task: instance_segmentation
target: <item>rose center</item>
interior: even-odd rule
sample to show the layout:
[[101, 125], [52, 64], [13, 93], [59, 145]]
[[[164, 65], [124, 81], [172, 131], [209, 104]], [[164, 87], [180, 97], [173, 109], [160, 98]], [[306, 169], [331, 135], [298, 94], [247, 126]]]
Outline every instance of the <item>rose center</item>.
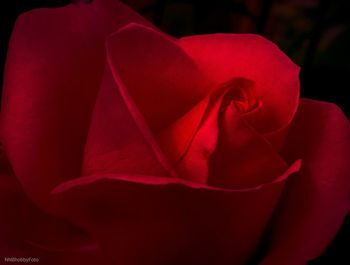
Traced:
[[252, 111], [256, 109], [261, 106], [261, 99], [257, 96], [254, 82], [250, 80], [243, 78], [234, 78], [229, 81], [223, 84], [221, 88], [225, 90], [225, 96], [222, 107], [223, 109], [227, 107], [232, 104], [240, 112], [238, 113], [244, 114]]

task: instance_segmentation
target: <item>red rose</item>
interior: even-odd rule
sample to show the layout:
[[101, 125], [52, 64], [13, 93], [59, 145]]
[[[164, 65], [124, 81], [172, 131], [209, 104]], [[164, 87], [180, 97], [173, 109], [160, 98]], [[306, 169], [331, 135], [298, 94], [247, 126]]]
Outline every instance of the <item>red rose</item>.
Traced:
[[298, 68], [274, 44], [256, 35], [215, 34], [174, 39], [162, 33], [116, 0], [96, 0], [90, 4], [78, 4], [56, 9], [39, 9], [22, 15], [18, 20], [10, 42], [6, 68], [1, 119], [1, 141], [3, 145], [0, 186], [1, 216], [1, 255], [5, 257], [37, 257], [46, 264], [119, 264], [123, 265], [240, 264], [256, 259], [263, 265], [303, 264], [321, 254], [334, 237], [350, 207], [350, 181], [349, 177], [350, 135], [349, 122], [336, 105], [299, 98]]

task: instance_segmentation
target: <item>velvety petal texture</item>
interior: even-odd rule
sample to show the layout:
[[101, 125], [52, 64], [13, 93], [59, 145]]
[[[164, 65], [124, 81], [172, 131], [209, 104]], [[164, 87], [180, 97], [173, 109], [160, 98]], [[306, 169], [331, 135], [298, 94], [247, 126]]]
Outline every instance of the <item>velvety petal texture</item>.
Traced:
[[40, 263], [57, 265], [64, 264], [75, 264], [78, 262], [84, 262], [84, 264], [96, 264], [96, 262], [103, 262], [100, 250], [96, 244], [92, 241], [86, 233], [79, 228], [69, 223], [65, 220], [59, 219], [44, 212], [32, 203], [25, 194], [19, 182], [14, 175], [8, 160], [1, 146], [0, 149], [0, 209], [1, 213], [0, 224], [0, 231], [1, 235], [0, 242], [0, 254], [2, 258], [7, 257], [27, 257], [38, 258]]
[[[217, 142], [222, 125], [220, 113], [232, 111], [234, 117], [229, 117], [231, 123], [238, 124], [242, 121], [236, 108], [223, 106], [226, 101], [231, 102], [231, 90], [239, 89], [240, 81], [236, 82], [232, 88], [209, 89], [200, 82], [202, 75], [194, 61], [171, 39], [149, 28], [138, 25], [129, 25], [112, 35], [107, 46], [107, 65], [95, 107], [85, 152], [84, 177], [63, 183], [52, 192], [57, 199], [57, 206], [66, 218], [89, 232], [113, 262], [125, 264], [174, 264], [199, 261], [203, 264], [245, 264], [254, 252], [277, 203], [287, 177], [299, 169], [300, 161], [289, 167], [276, 155], [278, 171], [270, 172], [269, 177], [244, 186], [223, 184], [221, 188], [207, 185], [210, 168], [210, 158], [217, 146]], [[172, 125], [156, 126], [158, 117], [152, 109], [163, 110], [157, 105], [142, 105], [153, 93], [139, 98], [131, 93], [142, 93], [143, 85], [150, 91], [169, 86], [167, 93], [178, 91], [177, 99], [186, 101], [187, 96], [194, 98], [197, 104], [184, 115], [174, 106], [174, 117], [166, 115], [171, 121], [179, 117]], [[166, 156], [176, 144], [171, 143], [176, 137], [173, 132], [183, 125], [189, 128], [178, 160], [170, 160], [176, 164], [169, 164]], [[191, 93], [180, 93], [185, 86], [198, 88]], [[124, 51], [131, 51], [130, 60], [123, 59]], [[170, 94], [162, 99], [167, 102], [176, 96]], [[256, 135], [247, 137], [267, 143]], [[143, 36], [143, 45], [137, 45], [139, 36]], [[158, 130], [161, 139], [159, 143], [154, 136]], [[140, 80], [134, 81], [131, 77], [141, 75]], [[244, 130], [250, 130], [246, 125], [237, 125]], [[126, 46], [129, 42], [136, 43], [133, 47]], [[137, 65], [133, 60], [133, 55], [139, 60]], [[175, 83], [170, 77], [180, 79]], [[163, 75], [169, 74], [168, 78], [163, 80]], [[254, 207], [258, 202], [261, 207]], [[177, 75], [180, 68], [183, 72]], [[138, 69], [146, 66], [143, 71]]]
[[0, 227], [1, 238], [0, 243], [0, 255], [5, 256], [6, 253], [13, 254], [17, 254], [22, 253], [16, 248], [14, 243], [17, 239], [17, 233], [14, 233], [15, 231], [20, 229], [19, 222], [19, 209], [20, 205], [23, 195], [20, 188], [18, 181], [14, 178], [12, 170], [8, 160], [2, 146], [0, 144], [0, 212], [1, 210]]
[[53, 193], [67, 218], [89, 231], [102, 247], [111, 263], [131, 264], [197, 264], [245, 264], [253, 254], [263, 233], [272, 212], [278, 200], [287, 177], [299, 169], [300, 164], [296, 163], [275, 181], [254, 189], [238, 190], [218, 189], [180, 179], [138, 175], [93, 175], [70, 181], [56, 188]]
[[41, 203], [47, 203], [47, 194], [52, 187], [64, 180], [79, 176], [81, 168], [83, 150], [86, 139], [93, 107], [104, 69], [105, 61], [105, 40], [108, 35], [127, 23], [134, 22], [148, 24], [143, 19], [119, 2], [110, 0], [97, 0], [90, 4], [69, 5], [63, 8], [47, 9], [38, 9], [21, 15], [17, 21], [10, 41], [4, 80], [1, 120], [1, 130], [4, 147], [16, 174], [27, 193], [33, 198]]
[[333, 104], [309, 100], [301, 99], [298, 111], [290, 129], [284, 150], [284, 156], [290, 161], [298, 157], [304, 161], [300, 172], [290, 179], [287, 184], [287, 188], [274, 221], [271, 245], [268, 251], [266, 259], [261, 263], [265, 265], [280, 264], [294, 265], [303, 264], [321, 254], [334, 238], [345, 217], [350, 211], [350, 180], [349, 176], [350, 168], [348, 161], [350, 154], [350, 123], [339, 108]]
[[[1, 231], [0, 250], [1, 256], [33, 256], [48, 264], [75, 264], [79, 262], [86, 264], [94, 264], [103, 262], [96, 245], [86, 233], [68, 222], [46, 212], [56, 212], [50, 205], [51, 197], [48, 193], [54, 185], [68, 179], [80, 176], [82, 165], [83, 152], [92, 112], [104, 70], [106, 59], [105, 41], [108, 35], [128, 23], [135, 22], [151, 25], [118, 1], [97, 0], [90, 4], [69, 5], [63, 8], [35, 10], [21, 15], [17, 22], [10, 42], [6, 66], [1, 118], [1, 134], [4, 145], [1, 154], [0, 170], [1, 174], [0, 184], [1, 204]], [[41, 208], [29, 201], [34, 200]]]
[[166, 265], [192, 264], [211, 265], [243, 265], [250, 261], [261, 245], [268, 246], [261, 265], [301, 265], [320, 254], [331, 241], [350, 207], [349, 165], [346, 160], [350, 155], [350, 128], [348, 121], [337, 107], [331, 104], [299, 99], [299, 68], [273, 44], [264, 38], [250, 34], [214, 34], [175, 39], [161, 32], [117, 0], [96, 0], [88, 4], [74, 4], [55, 9], [39, 9], [22, 15], [17, 22], [10, 43], [6, 67], [0, 129], [2, 145], [0, 152], [0, 212], [5, 218], [0, 218], [0, 255], [38, 256], [46, 264], [77, 264]]

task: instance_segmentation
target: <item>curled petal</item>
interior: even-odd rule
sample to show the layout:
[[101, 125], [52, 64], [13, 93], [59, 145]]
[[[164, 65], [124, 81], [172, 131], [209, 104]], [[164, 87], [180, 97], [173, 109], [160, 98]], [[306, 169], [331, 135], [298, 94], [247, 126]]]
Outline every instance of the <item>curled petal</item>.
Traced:
[[348, 159], [350, 155], [350, 124], [339, 108], [332, 104], [303, 99], [291, 127], [284, 150], [284, 155], [290, 162], [297, 157], [303, 159], [303, 165], [299, 173], [287, 182], [285, 193], [274, 221], [272, 240], [265, 259], [261, 264], [265, 265], [280, 264], [296, 265], [303, 264], [321, 254], [332, 240], [342, 223], [345, 216], [350, 210], [350, 180], [349, 175], [350, 169]]
[[259, 36], [250, 34], [214, 34], [208, 35], [186, 37], [179, 40], [179, 45], [197, 62], [199, 66], [216, 85], [220, 84], [235, 78], [241, 77], [252, 80], [256, 83], [256, 97], [261, 100], [262, 105], [259, 111], [250, 113], [245, 117], [253, 127], [260, 133], [267, 133], [277, 130], [290, 122], [296, 110], [298, 104], [299, 90], [299, 82], [298, 78], [299, 68], [284, 54], [274, 44]]

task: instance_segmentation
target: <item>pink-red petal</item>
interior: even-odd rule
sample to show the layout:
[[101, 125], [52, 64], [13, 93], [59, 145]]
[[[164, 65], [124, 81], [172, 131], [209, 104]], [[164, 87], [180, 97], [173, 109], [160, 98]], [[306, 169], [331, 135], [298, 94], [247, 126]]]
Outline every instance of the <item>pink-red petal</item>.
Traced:
[[179, 40], [178, 44], [197, 62], [199, 66], [216, 85], [226, 82], [234, 78], [238, 78], [242, 77], [254, 81], [256, 85], [256, 97], [261, 100], [262, 105], [259, 110], [246, 115], [246, 118], [252, 126], [260, 133], [266, 133], [274, 131], [287, 125], [291, 120], [296, 110], [298, 104], [299, 88], [299, 83], [298, 76], [299, 68], [284, 54], [274, 44], [259, 36], [250, 34], [215, 34], [211, 35], [207, 35], [186, 37]]

